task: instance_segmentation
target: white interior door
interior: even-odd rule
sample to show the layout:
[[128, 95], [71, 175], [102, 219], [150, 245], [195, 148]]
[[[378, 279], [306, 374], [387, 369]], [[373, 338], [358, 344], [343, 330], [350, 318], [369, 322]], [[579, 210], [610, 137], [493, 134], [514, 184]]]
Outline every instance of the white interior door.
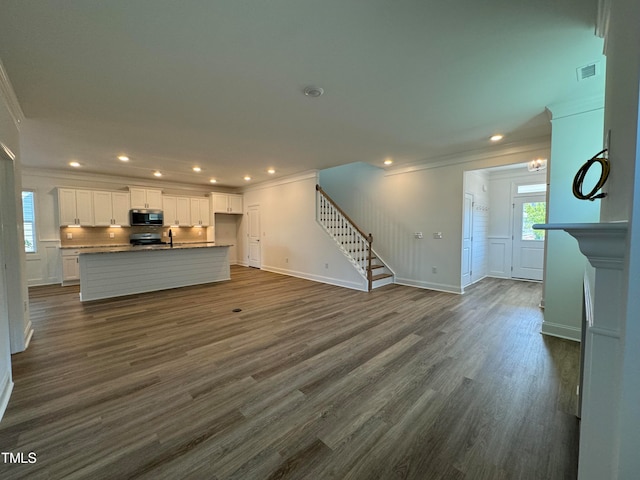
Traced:
[[514, 198], [513, 250], [512, 277], [531, 280], [542, 280], [544, 267], [544, 231], [531, 229], [533, 224], [545, 222], [546, 214], [546, 202], [545, 195], [532, 195], [530, 196], [522, 196]]
[[474, 199], [473, 194], [465, 193], [464, 201], [463, 224], [462, 258], [462, 274], [461, 283], [463, 287], [471, 284], [472, 247], [473, 217], [473, 203]]
[[259, 205], [253, 205], [248, 208], [248, 223], [249, 253], [249, 267], [261, 268], [260, 221], [260, 212]]

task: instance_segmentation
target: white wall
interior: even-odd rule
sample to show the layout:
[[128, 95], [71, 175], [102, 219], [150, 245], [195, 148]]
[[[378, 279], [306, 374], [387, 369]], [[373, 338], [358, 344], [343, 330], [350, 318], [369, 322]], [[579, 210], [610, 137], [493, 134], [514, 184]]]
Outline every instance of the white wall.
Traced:
[[[585, 103], [553, 106], [549, 107], [553, 115], [552, 124], [552, 146], [549, 166], [548, 223], [566, 223], [599, 222], [600, 200], [592, 201], [580, 200], [573, 196], [572, 186], [573, 180], [578, 170], [585, 162], [602, 149], [604, 112], [601, 99], [594, 99], [594, 104], [585, 111]], [[583, 298], [583, 279], [587, 260], [579, 251], [577, 241], [564, 231], [548, 231], [547, 235], [544, 303], [545, 307], [542, 333], [580, 341]], [[590, 173], [584, 183], [585, 189], [596, 184]], [[598, 171], [594, 167], [593, 174]]]
[[[464, 171], [525, 162], [537, 157], [549, 157], [548, 140], [514, 149], [509, 147], [491, 149], [484, 153], [449, 160], [440, 164], [428, 164], [402, 169], [387, 171], [367, 164], [359, 163], [324, 170], [319, 173], [321, 185], [362, 229], [373, 234], [374, 247], [396, 273], [396, 282], [419, 287], [461, 293], [461, 262], [463, 190]], [[433, 239], [433, 232], [443, 232], [443, 239]], [[414, 232], [424, 232], [424, 239], [418, 239], [414, 237]], [[437, 273], [432, 273], [432, 267], [437, 267]]]
[[262, 269], [317, 281], [367, 291], [366, 281], [355, 269], [334, 242], [316, 221], [316, 194], [317, 172], [307, 174], [264, 184], [244, 190], [244, 214], [241, 223], [238, 256], [239, 263], [244, 265], [248, 264], [248, 232], [246, 211], [253, 205], [259, 205], [260, 213]]
[[616, 436], [613, 440], [618, 457], [612, 478], [620, 479], [637, 478], [640, 470], [640, 457], [637, 452], [640, 440], [640, 320], [640, 249], [640, 158], [639, 123], [638, 119], [640, 74], [640, 29], [637, 22], [640, 17], [640, 3], [636, 0], [612, 0], [609, 34], [607, 41], [607, 69], [605, 107], [605, 132], [611, 130], [611, 140], [609, 156], [611, 163], [611, 174], [606, 188], [609, 194], [602, 202], [601, 221], [630, 220], [625, 275], [623, 284], [624, 314], [622, 338], [624, 346], [619, 368], [621, 383], [618, 417], [619, 421], [615, 428]]
[[59, 236], [57, 192], [56, 188], [63, 187], [126, 191], [128, 186], [133, 185], [151, 188], [161, 188], [164, 194], [200, 196], [205, 195], [211, 191], [210, 187], [204, 186], [176, 184], [169, 182], [103, 175], [87, 174], [79, 172], [71, 172], [24, 168], [22, 174], [22, 188], [35, 191], [35, 198], [37, 249], [36, 253], [26, 255], [28, 285], [37, 285], [61, 283], [61, 262], [59, 248], [60, 240]]

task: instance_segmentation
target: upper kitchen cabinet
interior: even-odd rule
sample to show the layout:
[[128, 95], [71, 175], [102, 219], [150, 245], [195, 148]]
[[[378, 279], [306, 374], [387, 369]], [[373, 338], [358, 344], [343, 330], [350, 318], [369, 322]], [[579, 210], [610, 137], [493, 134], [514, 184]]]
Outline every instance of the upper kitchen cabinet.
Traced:
[[93, 202], [94, 226], [109, 226], [114, 225], [129, 226], [129, 218], [130, 200], [129, 193], [121, 192], [93, 191]]
[[163, 202], [164, 224], [166, 226], [191, 226], [190, 197], [179, 197], [168, 195], [163, 195]]
[[58, 191], [59, 221], [59, 225], [68, 225], [91, 226], [94, 224], [93, 211], [93, 204], [92, 191], [88, 190], [80, 190], [61, 188]]
[[210, 200], [207, 198], [190, 198], [191, 218], [191, 224], [194, 226], [211, 226], [210, 217]]
[[213, 213], [243, 214], [243, 195], [233, 194], [212, 193]]
[[135, 187], [129, 187], [131, 207], [133, 209], [163, 209], [162, 191], [158, 189], [147, 189]]

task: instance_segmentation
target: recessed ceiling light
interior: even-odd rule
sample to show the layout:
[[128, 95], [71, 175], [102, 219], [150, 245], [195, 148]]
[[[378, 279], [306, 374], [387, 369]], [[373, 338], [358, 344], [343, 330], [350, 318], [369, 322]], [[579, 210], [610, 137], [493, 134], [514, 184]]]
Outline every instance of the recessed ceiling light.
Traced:
[[157, 177], [161, 177], [162, 175], [163, 174], [159, 171], [156, 171], [152, 174]]
[[69, 165], [76, 168], [81, 166], [81, 164], [80, 163], [76, 161], [71, 161], [73, 162], [69, 162]]
[[251, 177], [247, 175], [245, 177], [244, 175], [244, 180], [246, 181], [250, 181], [251, 179]]
[[273, 168], [269, 168], [267, 171], [268, 174], [273, 174], [275, 173], [275, 169]]
[[496, 134], [492, 136], [491, 135], [490, 139], [492, 142], [496, 142], [501, 140], [505, 137], [501, 134]]
[[303, 91], [304, 95], [309, 97], [316, 98], [322, 95], [323, 95], [324, 91], [322, 88], [313, 86], [306, 86]]
[[202, 168], [201, 170], [201, 167], [197, 166], [194, 166], [193, 169], [194, 172], [201, 172]]
[[210, 181], [210, 183], [217, 183], [217, 180], [214, 178], [212, 178], [208, 181]]
[[383, 165], [389, 165], [393, 164], [393, 160], [390, 158], [386, 158], [388, 159], [385, 159], [383, 163], [385, 164]]
[[128, 162], [130, 160], [128, 156], [122, 155], [121, 155], [117, 157], [120, 161], [124, 162]]

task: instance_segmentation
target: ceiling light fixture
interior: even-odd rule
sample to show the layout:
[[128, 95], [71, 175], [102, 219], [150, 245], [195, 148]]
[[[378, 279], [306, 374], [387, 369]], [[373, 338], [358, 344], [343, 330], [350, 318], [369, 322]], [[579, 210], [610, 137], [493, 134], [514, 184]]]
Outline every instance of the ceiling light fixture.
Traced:
[[76, 161], [71, 161], [73, 162], [69, 162], [69, 165], [75, 168], [80, 167], [81, 165], [80, 163]]
[[244, 180], [246, 181], [250, 181], [251, 179], [251, 177], [249, 175], [245, 175], [247, 176], [244, 176]]
[[161, 177], [162, 175], [163, 174], [159, 171], [156, 171], [152, 174], [157, 177]]
[[496, 134], [492, 136], [491, 135], [490, 140], [493, 142], [497, 142], [503, 139], [505, 137], [501, 134]]
[[201, 170], [201, 167], [197, 166], [194, 166], [193, 169], [194, 172], [201, 172], [202, 168]]
[[323, 95], [324, 91], [322, 88], [313, 86], [308, 86], [304, 88], [303, 92], [305, 96], [315, 98], [319, 97]]
[[385, 159], [383, 163], [388, 166], [389, 165], [393, 164], [393, 160], [390, 158], [386, 158], [388, 159]]
[[130, 160], [128, 156], [122, 155], [121, 155], [117, 157], [120, 161], [124, 162], [128, 162]]
[[547, 159], [538, 158], [538, 159], [531, 160], [527, 165], [528, 167], [528, 171], [533, 172], [535, 172], [546, 169], [547, 165]]
[[217, 180], [214, 178], [212, 178], [208, 181], [211, 183], [217, 183]]
[[275, 174], [275, 169], [273, 168], [269, 168], [267, 171], [267, 173], [271, 175], [274, 174]]

